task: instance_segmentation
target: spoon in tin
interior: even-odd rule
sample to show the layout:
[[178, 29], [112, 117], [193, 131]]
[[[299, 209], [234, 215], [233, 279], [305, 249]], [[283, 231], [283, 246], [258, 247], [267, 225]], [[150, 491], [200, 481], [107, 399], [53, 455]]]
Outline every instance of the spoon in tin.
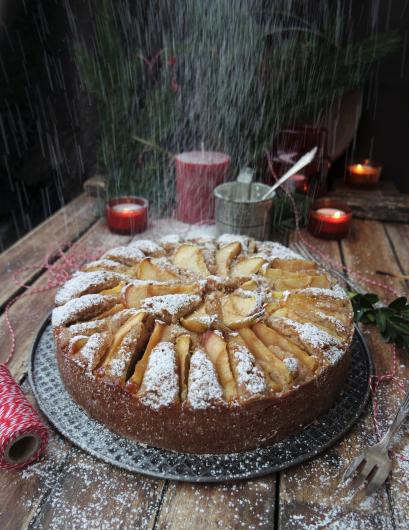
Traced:
[[264, 200], [269, 199], [273, 196], [275, 190], [279, 187], [288, 179], [311, 162], [314, 158], [317, 151], [317, 147], [314, 147], [313, 149], [305, 154], [277, 181], [271, 187], [264, 195], [260, 200]]

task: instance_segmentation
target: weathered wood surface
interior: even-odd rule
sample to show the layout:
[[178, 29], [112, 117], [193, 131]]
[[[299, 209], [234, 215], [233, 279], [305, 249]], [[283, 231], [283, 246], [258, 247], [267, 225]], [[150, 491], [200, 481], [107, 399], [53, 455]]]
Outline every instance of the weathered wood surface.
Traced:
[[75, 241], [79, 236], [87, 230], [96, 219], [94, 208], [95, 199], [82, 194], [30, 232], [0, 255], [0, 307], [13, 296], [18, 289], [10, 274], [21, 268], [30, 268], [19, 273], [19, 280], [28, 283], [39, 274], [42, 268], [38, 266], [47, 254], [56, 250], [58, 246], [64, 243]]
[[[385, 488], [378, 492], [370, 503], [360, 491], [356, 496], [349, 483], [340, 485], [341, 474], [348, 464], [359, 452], [359, 448], [373, 440], [372, 418], [366, 413], [351, 431], [341, 442], [318, 458], [302, 466], [298, 466], [280, 473], [279, 517], [279, 528], [290, 530], [302, 528], [343, 528], [347, 529], [364, 528], [392, 528], [391, 512]], [[332, 241], [321, 241], [312, 237], [307, 233], [303, 233], [308, 242], [319, 249], [328, 258], [339, 265], [343, 263], [340, 244]]]
[[327, 196], [347, 203], [352, 209], [355, 218], [367, 219], [380, 221], [409, 223], [409, 194], [404, 194], [397, 191], [391, 183], [381, 182], [377, 188], [370, 190], [356, 189], [342, 185], [337, 185], [337, 190], [328, 193]]
[[[409, 463], [396, 459], [393, 475], [385, 487], [371, 499], [365, 499], [361, 492], [355, 493], [348, 484], [339, 486], [340, 474], [351, 459], [368, 443], [375, 439], [371, 414], [366, 414], [342, 442], [311, 462], [276, 475], [245, 482], [238, 482], [219, 485], [196, 485], [150, 479], [113, 468], [90, 457], [54, 433], [45, 459], [21, 472], [0, 474], [0, 528], [12, 529], [27, 528], [129, 528], [175, 530], [188, 528], [203, 529], [331, 528], [344, 529], [407, 528], [409, 518], [408, 487]], [[384, 270], [387, 263], [389, 272], [408, 272], [407, 248], [401, 238], [406, 236], [408, 227], [355, 220], [351, 236], [341, 244], [309, 238], [324, 253], [358, 270]], [[11, 316], [17, 331], [17, 351], [10, 368], [17, 378], [24, 377], [28, 355], [39, 326], [53, 304], [54, 290], [23, 298], [12, 307]], [[100, 220], [79, 239], [80, 244], [90, 248], [107, 248], [128, 242], [129, 238], [111, 235]], [[387, 383], [380, 393], [380, 424], [383, 429], [388, 423], [401, 396], [394, 384]], [[390, 350], [371, 329], [366, 332], [373, 351], [377, 369], [381, 373], [390, 369]], [[174, 231], [189, 230], [178, 222], [153, 223], [146, 236], [156, 237]], [[8, 338], [3, 315], [0, 319], [1, 360], [7, 354]], [[409, 443], [403, 431], [397, 446], [402, 455], [409, 459]], [[406, 283], [398, 280], [375, 276], [376, 280], [387, 281], [402, 294], [406, 290]], [[405, 356], [399, 355], [399, 375], [406, 379], [409, 375]], [[33, 284], [32, 289], [47, 283], [43, 273]]]

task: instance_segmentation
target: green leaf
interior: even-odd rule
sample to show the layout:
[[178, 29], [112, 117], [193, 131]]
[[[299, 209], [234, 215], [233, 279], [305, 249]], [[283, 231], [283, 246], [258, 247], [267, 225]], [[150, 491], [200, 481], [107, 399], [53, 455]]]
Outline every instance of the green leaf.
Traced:
[[396, 311], [400, 311], [404, 309], [406, 305], [407, 301], [407, 298], [405, 297], [399, 297], [390, 303], [388, 307]]

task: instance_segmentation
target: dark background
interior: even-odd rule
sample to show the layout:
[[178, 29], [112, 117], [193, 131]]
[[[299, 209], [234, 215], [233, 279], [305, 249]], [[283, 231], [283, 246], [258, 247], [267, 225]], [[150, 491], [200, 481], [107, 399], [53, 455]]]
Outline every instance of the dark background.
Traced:
[[[0, 251], [81, 192], [83, 181], [94, 174], [95, 168], [98, 124], [93, 104], [81, 89], [75, 65], [71, 62], [70, 47], [73, 41], [69, 23], [75, 18], [79, 31], [86, 35], [91, 21], [87, 4], [84, 0], [5, 0], [0, 1], [0, 15], [3, 21], [0, 39]], [[409, 69], [407, 48], [409, 21], [409, 8], [407, 0], [372, 0], [350, 1], [349, 14], [357, 37], [368, 35], [373, 31], [399, 30], [402, 38], [400, 49], [376, 65], [365, 87], [363, 111], [356, 137], [346, 156], [370, 157], [381, 162], [384, 167], [382, 179], [393, 181], [400, 191], [409, 193], [409, 166], [406, 154], [409, 148]], [[345, 157], [341, 157], [331, 171], [341, 175], [345, 166]]]

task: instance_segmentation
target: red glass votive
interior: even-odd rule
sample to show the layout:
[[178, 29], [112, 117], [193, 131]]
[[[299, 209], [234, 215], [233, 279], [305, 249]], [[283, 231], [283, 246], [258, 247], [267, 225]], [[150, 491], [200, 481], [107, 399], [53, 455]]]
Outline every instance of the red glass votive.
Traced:
[[314, 236], [322, 239], [339, 240], [347, 236], [349, 232], [352, 218], [352, 209], [346, 204], [338, 200], [327, 198], [329, 199], [320, 199], [314, 202], [309, 211], [309, 216], [308, 231]]
[[147, 229], [148, 217], [148, 202], [145, 198], [130, 196], [125, 196], [112, 199], [106, 204], [106, 214], [107, 224], [110, 230], [117, 233], [126, 235], [133, 234], [145, 231]]
[[367, 189], [375, 187], [379, 181], [382, 169], [382, 166], [368, 159], [365, 159], [358, 163], [349, 165], [347, 168], [347, 172], [346, 181], [348, 185], [359, 188]]
[[221, 152], [201, 151], [191, 151], [182, 153], [175, 156], [176, 164], [176, 195], [177, 217], [180, 221], [193, 224], [203, 222], [210, 222], [214, 220], [214, 197], [213, 192], [216, 187], [225, 181], [230, 164], [231, 157]]

